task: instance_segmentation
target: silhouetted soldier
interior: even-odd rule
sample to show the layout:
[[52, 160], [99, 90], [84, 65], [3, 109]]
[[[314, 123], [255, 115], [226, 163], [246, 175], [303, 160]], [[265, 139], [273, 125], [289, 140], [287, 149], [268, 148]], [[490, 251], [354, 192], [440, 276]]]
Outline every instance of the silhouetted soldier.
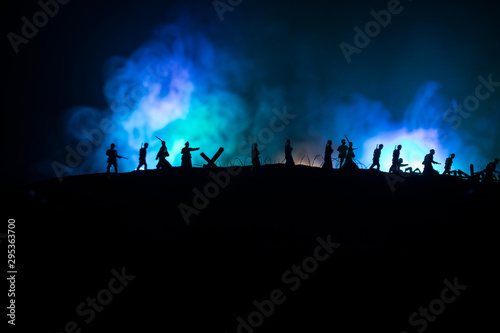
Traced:
[[342, 139], [341, 142], [342, 143], [337, 149], [337, 150], [339, 153], [338, 157], [340, 160], [339, 169], [342, 169], [343, 164], [345, 160], [347, 153], [346, 139]]
[[145, 142], [144, 147], [141, 147], [139, 153], [139, 165], [137, 168], [137, 172], [140, 168], [140, 167], [144, 165], [144, 170], [147, 170], [146, 156], [147, 152], [146, 150], [148, 147], [148, 143], [146, 143]]
[[445, 169], [443, 173], [443, 175], [450, 175], [451, 173], [451, 168], [455, 154], [452, 153], [445, 161]]
[[166, 145], [165, 141], [162, 140], [161, 142], [162, 144], [157, 154], [156, 159], [157, 161], [158, 159], [158, 163], [156, 167], [158, 169], [163, 169], [172, 167], [171, 165], [166, 159], [169, 155]]
[[109, 148], [106, 152], [107, 157], [108, 155], [107, 163], [108, 161], [107, 172], [109, 175], [111, 166], [115, 167], [114, 168], [115, 174], [117, 174], [117, 158], [123, 158], [123, 157], [118, 155], [116, 150], [114, 148], [116, 147], [114, 143], [113, 142], [110, 146], [110, 150]]
[[370, 168], [371, 169], [372, 169], [376, 166], [378, 171], [379, 169], [380, 171], [380, 165], [379, 158], [380, 160], [381, 151], [383, 148], [384, 147], [383, 144], [379, 144], [381, 145], [377, 145], [376, 149], [374, 150], [373, 157], [373, 163]]
[[261, 166], [259, 158], [260, 153], [258, 150], [258, 144], [256, 143], [255, 142], [252, 146], [252, 167], [251, 171], [254, 172], [260, 170], [260, 166]]
[[322, 168], [327, 169], [331, 169], [333, 168], [332, 161], [332, 152], [333, 154], [332, 141], [328, 139], [325, 149], [324, 162]]
[[347, 150], [347, 154], [346, 157], [345, 162], [342, 169], [349, 170], [355, 170], [359, 169], [357, 165], [354, 163], [353, 158], [355, 157], [354, 150], [358, 148], [353, 148], [353, 144], [352, 142], [348, 142], [349, 146]]
[[292, 155], [293, 146], [292, 148], [290, 144], [290, 139], [287, 139], [285, 146], [285, 158], [286, 160], [285, 167], [292, 167], [295, 165]]
[[195, 151], [201, 149], [199, 148], [190, 148], [189, 146], [189, 142], [187, 142], [186, 141], [185, 146], [181, 151], [182, 156], [181, 161], [181, 167], [188, 168], [192, 168], [191, 155], [191, 151]]
[[402, 148], [401, 144], [400, 146], [399, 144], [396, 149], [393, 152], [392, 165], [390, 168], [389, 173], [395, 173], [400, 171], [399, 160], [400, 152]]
[[487, 164], [487, 166], [484, 171], [484, 176], [482, 182], [487, 183], [493, 183], [493, 174], [494, 172], [498, 173], [500, 172], [495, 170], [499, 162], [499, 159], [497, 158], [496, 157], [494, 161]]
[[424, 167], [423, 174], [424, 175], [433, 175], [435, 174], [435, 170], [433, 168], [432, 164], [441, 164], [439, 163], [434, 161], [433, 158], [435, 151], [434, 149], [431, 149], [429, 154], [426, 155], [423, 162]]

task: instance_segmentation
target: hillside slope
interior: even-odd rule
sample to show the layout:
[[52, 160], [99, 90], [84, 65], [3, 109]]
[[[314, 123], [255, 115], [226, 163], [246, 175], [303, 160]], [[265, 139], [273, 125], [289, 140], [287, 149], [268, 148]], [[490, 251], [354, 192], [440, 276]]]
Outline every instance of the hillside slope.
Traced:
[[[395, 178], [385, 173], [367, 170], [351, 173], [300, 166], [288, 171], [281, 165], [267, 165], [257, 174], [251, 174], [249, 167], [213, 170], [173, 168], [165, 172], [155, 170], [114, 175], [98, 174], [66, 177], [60, 184], [56, 178], [24, 187], [4, 189], [10, 196], [5, 211], [16, 220], [17, 248], [19, 267], [18, 319], [20, 324], [33, 325], [42, 331], [62, 332], [67, 324], [84, 332], [117, 331], [134, 327], [150, 330], [160, 328], [165, 331], [262, 332], [306, 331], [311, 332], [358, 332], [375, 329], [396, 332], [455, 332], [458, 328], [479, 329], [492, 321], [497, 310], [484, 303], [493, 296], [494, 270], [498, 249], [495, 234], [500, 188], [497, 183], [491, 186], [443, 176]], [[121, 291], [108, 300], [104, 291], [116, 272], [126, 272], [131, 278]], [[99, 299], [107, 304], [89, 306], [87, 297]], [[419, 313], [430, 306], [435, 312]], [[455, 285], [455, 291], [442, 291]]]

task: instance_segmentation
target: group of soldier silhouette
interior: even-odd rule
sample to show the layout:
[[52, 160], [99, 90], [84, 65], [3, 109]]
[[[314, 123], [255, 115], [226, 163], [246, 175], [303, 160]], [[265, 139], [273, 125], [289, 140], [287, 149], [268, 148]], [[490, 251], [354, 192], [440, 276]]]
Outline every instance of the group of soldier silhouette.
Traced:
[[[404, 164], [402, 158], [400, 158], [400, 153], [403, 145], [397, 145], [393, 151], [392, 164], [389, 170], [389, 173], [397, 173], [401, 172], [401, 167], [407, 166], [409, 164]], [[423, 175], [434, 175], [439, 173], [433, 168], [432, 164], [441, 164], [433, 160], [435, 152], [432, 148], [429, 153], [424, 157], [424, 161], [422, 163], [424, 166]], [[379, 144], [374, 151], [373, 156], [373, 163], [370, 167], [371, 170], [376, 166], [378, 171], [380, 169], [380, 163], [379, 163], [381, 152], [383, 148], [383, 144]], [[451, 154], [449, 158], [447, 158], [445, 166], [445, 174], [449, 174], [452, 172], [450, 170], [455, 154]], [[411, 173], [412, 167], [405, 169], [405, 171], [409, 169]]]
[[[359, 168], [353, 160], [355, 156], [353, 144], [347, 138], [342, 140], [337, 149], [339, 162], [339, 169], [344, 170], [357, 170]], [[433, 167], [434, 164], [442, 164], [434, 161], [435, 150], [431, 149], [425, 157], [423, 162], [424, 168], [422, 174], [426, 176], [440, 174]], [[388, 173], [397, 173], [402, 172], [400, 167], [408, 166], [408, 164], [404, 164], [403, 159], [399, 157], [403, 145], [397, 145], [393, 152], [392, 164]], [[323, 169], [333, 169], [332, 156], [334, 150], [332, 147], [332, 141], [328, 140], [325, 148]], [[293, 148], [290, 143], [290, 139], [287, 139], [284, 150], [285, 154], [285, 168], [292, 168], [295, 164], [292, 155]], [[252, 171], [256, 171], [260, 169], [261, 164], [259, 158], [260, 154], [257, 143], [252, 143]], [[373, 163], [369, 168], [370, 170], [375, 168], [380, 172], [380, 160], [381, 152], [384, 146], [382, 143], [376, 146], [373, 155]], [[484, 171], [485, 173], [485, 181], [493, 180], [493, 172], [499, 173], [495, 169], [500, 159], [496, 158], [493, 162], [489, 163]], [[451, 175], [451, 167], [456, 154], [452, 153], [446, 160], [445, 163], [443, 175]], [[411, 167], [404, 170], [412, 172]]]
[[[353, 143], [346, 136], [341, 141], [341, 145], [337, 147], [339, 161], [338, 168], [342, 170], [357, 170], [359, 168], [353, 159], [355, 158]], [[156, 136], [161, 142], [161, 146], [156, 156], [157, 163], [156, 168], [161, 170], [173, 167], [166, 159], [169, 155], [165, 142]], [[434, 160], [435, 150], [431, 149], [425, 157], [422, 163], [424, 167], [422, 174], [428, 176], [439, 174], [433, 167], [434, 164], [440, 164]], [[399, 157], [403, 145], [397, 145], [393, 151], [392, 162], [389, 173], [401, 173], [401, 168], [409, 164], [403, 164], [403, 159]], [[184, 147], [181, 151], [181, 167], [186, 168], [192, 168], [191, 157], [191, 152], [201, 148], [191, 148], [188, 141]], [[126, 158], [118, 155], [115, 149], [115, 144], [111, 144], [111, 147], [107, 151], [108, 160], [107, 173], [110, 173], [110, 169], [113, 165], [115, 173], [118, 173], [117, 162], [117, 158]], [[256, 172], [261, 168], [260, 158], [260, 154], [257, 143], [252, 143], [251, 153], [252, 172]], [[328, 140], [325, 148], [323, 169], [333, 169], [332, 156], [334, 150], [332, 147], [332, 141]], [[285, 159], [284, 168], [293, 168], [295, 165], [292, 155], [293, 148], [289, 139], [287, 139], [284, 147]], [[495, 170], [499, 162], [498, 157], [494, 161], [489, 163], [484, 171], [484, 182], [493, 182], [493, 173], [500, 173]], [[378, 144], [373, 153], [373, 162], [369, 168], [370, 170], [375, 168], [380, 172], [380, 157], [384, 144]], [[143, 166], [147, 171], [146, 153], [147, 155], [148, 142], [139, 150], [139, 163], [137, 171]], [[451, 168], [456, 154], [450, 154], [445, 162], [443, 175], [451, 175]], [[411, 166], [404, 171], [413, 171]]]
[[[166, 142], [157, 137], [161, 142], [161, 146], [156, 156], [156, 159], [158, 162], [156, 166], [157, 169], [165, 169], [173, 167], [166, 159], [166, 157], [170, 156], [166, 146]], [[110, 173], [110, 169], [113, 165], [115, 174], [118, 173], [117, 159], [120, 158], [128, 159], [118, 155], [115, 149], [115, 145], [113, 142], [105, 154], [108, 156], [107, 163], [108, 161], [107, 171], [108, 175]], [[191, 151], [195, 151], [201, 148], [189, 148], [189, 142], [185, 142], [185, 147], [181, 151], [182, 156], [181, 163], [181, 167], [188, 168], [192, 168], [191, 157]], [[147, 142], [139, 149], [139, 164], [136, 170], [139, 171], [144, 165], [144, 170], [147, 170], [147, 163], [146, 161], [147, 149], [149, 146]]]

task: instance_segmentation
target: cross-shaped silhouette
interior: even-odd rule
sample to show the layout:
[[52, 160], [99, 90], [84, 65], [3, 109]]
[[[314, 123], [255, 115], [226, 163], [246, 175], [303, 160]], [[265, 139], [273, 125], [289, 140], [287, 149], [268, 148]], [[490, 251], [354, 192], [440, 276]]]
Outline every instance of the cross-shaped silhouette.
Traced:
[[220, 147], [219, 149], [212, 158], [213, 159], [209, 159], [207, 155], [204, 153], [203, 152], [200, 154], [202, 158], [206, 160], [208, 164], [204, 165], [203, 168], [211, 168], [216, 167], [215, 162], [220, 156], [224, 150], [224, 148]]

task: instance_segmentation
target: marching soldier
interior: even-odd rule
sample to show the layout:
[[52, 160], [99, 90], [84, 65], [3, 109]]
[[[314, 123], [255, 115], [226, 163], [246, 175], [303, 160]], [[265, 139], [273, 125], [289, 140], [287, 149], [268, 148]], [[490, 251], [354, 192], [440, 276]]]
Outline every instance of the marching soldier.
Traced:
[[158, 163], [156, 167], [158, 169], [162, 169], [171, 167], [171, 165], [166, 159], [169, 155], [166, 145], [165, 141], [161, 140], [162, 144], [157, 154], [156, 159], [157, 161], [158, 159]]
[[338, 153], [339, 151], [338, 157], [340, 160], [339, 169], [342, 169], [343, 164], [345, 160], [347, 153], [346, 139], [342, 139], [341, 142], [342, 143], [337, 149]]
[[255, 172], [259, 171], [261, 166], [259, 158], [260, 153], [258, 149], [258, 142], [257, 144], [256, 142], [252, 144], [252, 155], [251, 159], [252, 163], [252, 170], [251, 168], [252, 173]]
[[292, 167], [295, 165], [292, 155], [293, 146], [292, 148], [290, 144], [290, 139], [287, 139], [285, 146], [285, 157], [286, 161], [285, 163], [285, 167]]
[[328, 139], [325, 149], [324, 162], [322, 168], [327, 169], [331, 169], [333, 168], [332, 161], [332, 152], [333, 154], [332, 141]]
[[390, 168], [389, 173], [395, 173], [400, 171], [399, 158], [402, 147], [401, 145], [398, 145], [394, 151], [393, 152], [392, 165]]
[[186, 141], [185, 146], [181, 151], [182, 156], [181, 167], [188, 168], [192, 168], [191, 155], [190, 151], [195, 151], [201, 149], [199, 148], [190, 148], [189, 146], [189, 142], [187, 142]]
[[497, 158], [496, 157], [494, 161], [487, 164], [487, 166], [484, 171], [484, 177], [482, 181], [482, 182], [487, 183], [493, 183], [493, 172], [500, 173], [499, 171], [495, 170], [498, 163], [499, 163], [499, 159]]
[[359, 168], [352, 159], [355, 157], [354, 150], [358, 148], [353, 148], [353, 143], [349, 141], [348, 142], [349, 148], [348, 146], [345, 162], [342, 169], [345, 170], [358, 170]]
[[137, 172], [140, 168], [140, 167], [144, 165], [144, 170], [147, 170], [146, 156], [147, 152], [146, 150], [148, 147], [148, 143], [146, 143], [145, 142], [144, 147], [141, 147], [139, 153], [139, 165], [137, 168]]
[[432, 164], [441, 164], [439, 163], [434, 161], [433, 158], [435, 151], [434, 149], [431, 149], [429, 154], [426, 155], [423, 162], [424, 167], [423, 174], [424, 175], [433, 175], [435, 174], [435, 170], [433, 169]]
[[451, 173], [451, 168], [455, 155], [453, 152], [445, 161], [445, 169], [443, 173], [443, 175], [450, 175]]
[[381, 145], [377, 145], [376, 149], [374, 150], [373, 157], [373, 163], [370, 167], [370, 169], [372, 169], [376, 166], [378, 171], [379, 169], [380, 171], [380, 165], [379, 158], [380, 160], [381, 151], [383, 148], [384, 147], [383, 144], [379, 144]]
[[113, 142], [110, 146], [110, 150], [109, 148], [106, 152], [107, 157], [108, 155], [107, 163], [108, 161], [107, 172], [109, 175], [111, 166], [115, 167], [114, 168], [115, 174], [117, 174], [117, 158], [125, 158], [123, 157], [118, 155], [116, 150], [114, 148], [116, 147], [114, 143]]

